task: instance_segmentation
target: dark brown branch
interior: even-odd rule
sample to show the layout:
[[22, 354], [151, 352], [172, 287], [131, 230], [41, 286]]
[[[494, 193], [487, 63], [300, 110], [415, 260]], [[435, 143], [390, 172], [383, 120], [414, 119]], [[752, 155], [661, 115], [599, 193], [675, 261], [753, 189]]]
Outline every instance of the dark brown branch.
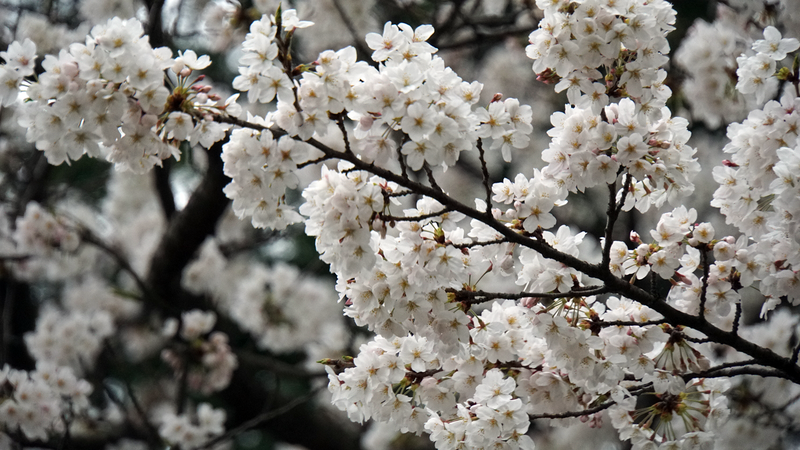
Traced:
[[342, 135], [345, 147], [345, 152], [349, 154], [353, 154], [351, 146], [348, 135], [347, 130], [344, 123], [343, 116], [344, 113], [340, 113], [335, 116], [335, 121]]
[[398, 146], [397, 151], [397, 156], [399, 164], [401, 168], [401, 174], [402, 178], [407, 179], [408, 177], [408, 173], [406, 163], [402, 153], [401, 148], [403, 146]]
[[749, 366], [758, 364], [757, 360], [751, 359], [750, 360], [724, 363], [695, 374], [688, 374], [684, 376], [687, 380], [693, 378], [698, 378], [705, 377], [711, 374], [733, 368]]
[[171, 159], [163, 160], [163, 167], [155, 167], [154, 172], [155, 188], [163, 211], [166, 219], [169, 221], [176, 211], [174, 196], [170, 183], [171, 165], [172, 167]]
[[150, 269], [146, 279], [147, 286], [164, 299], [170, 298], [170, 293], [180, 292], [180, 280], [182, 272], [204, 240], [214, 233], [217, 222], [224, 212], [229, 202], [222, 190], [229, 180], [223, 173], [220, 155], [225, 141], [221, 141], [214, 144], [208, 151], [208, 169], [203, 179], [190, 198], [185, 208], [176, 214], [170, 223], [151, 259]]
[[312, 165], [326, 161], [330, 159], [332, 159], [326, 155], [316, 159], [303, 162], [304, 163], [297, 164], [297, 169], [301, 169], [307, 166]]
[[145, 4], [148, 10], [148, 20], [145, 31], [145, 34], [149, 36], [149, 41], [152, 47], [155, 48], [168, 45], [166, 37], [163, 28], [163, 14], [164, 0], [145, 0]]
[[630, 192], [632, 180], [632, 176], [627, 172], [625, 175], [625, 180], [623, 184], [620, 200], [617, 205], [616, 210], [617, 217], [624, 206], [626, 199]]
[[381, 214], [380, 217], [384, 222], [393, 221], [420, 221], [433, 218], [439, 217], [451, 211], [450, 209], [445, 209], [440, 211], [424, 214], [416, 216], [397, 216], [385, 215]]
[[[435, 199], [445, 206], [482, 222], [507, 238], [508, 241], [524, 246], [536, 251], [546, 258], [554, 260], [581, 272], [604, 283], [607, 292], [611, 292], [621, 295], [653, 309], [664, 317], [670, 324], [678, 324], [692, 328], [706, 335], [711, 341], [721, 343], [757, 359], [762, 364], [784, 372], [789, 379], [800, 385], [800, 368], [788, 358], [780, 356], [768, 348], [762, 347], [735, 334], [721, 329], [696, 316], [685, 313], [674, 308], [660, 298], [656, 297], [625, 279], [614, 276], [607, 267], [590, 263], [579, 258], [559, 251], [542, 241], [516, 231], [490, 216], [429, 187], [388, 170], [363, 161], [354, 156], [333, 149], [314, 139], [310, 139], [306, 142], [329, 156], [351, 162], [357, 169], [367, 171], [422, 195]], [[263, 126], [228, 117], [219, 116], [220, 121], [250, 128], [264, 130]], [[272, 133], [279, 136], [286, 135], [285, 131], [273, 129]], [[626, 193], [623, 191], [623, 205]], [[630, 184], [629, 177], [625, 184]]]
[[694, 374], [689, 378], [708, 378], [731, 377], [746, 375], [753, 375], [765, 378], [771, 378], [769, 377], [786, 379], [790, 381], [795, 381], [784, 372], [778, 369], [762, 367], [735, 367], [728, 369], [723, 369], [709, 373], [704, 373]]
[[798, 342], [794, 348], [792, 352], [791, 361], [792, 362], [796, 364], [800, 355], [800, 342]]
[[731, 332], [738, 335], [738, 331], [740, 324], [743, 310], [742, 306], [741, 301], [736, 303], [735, 310], [735, 314]]
[[486, 192], [486, 214], [491, 214], [492, 204], [492, 190], [490, 184], [490, 178], [485, 157], [485, 151], [484, 151], [481, 138], [477, 138], [477, 147], [479, 151], [479, 158], [481, 165], [481, 171], [483, 182], [484, 187]]
[[432, 169], [430, 167], [426, 162], [424, 165], [424, 170], [426, 174], [431, 187], [441, 192], [443, 192], [442, 188], [439, 186], [435, 179], [433, 175]]
[[469, 248], [481, 246], [496, 245], [506, 243], [508, 243], [508, 239], [503, 238], [493, 241], [477, 241], [469, 243], [457, 244], [451, 244], [456, 248]]
[[533, 414], [529, 415], [530, 420], [545, 419], [560, 419], [586, 416], [597, 413], [609, 408], [617, 403], [612, 400], [610, 400], [595, 407], [580, 411], [573, 411], [561, 413]]
[[590, 286], [585, 288], [562, 293], [537, 293], [527, 292], [505, 293], [495, 293], [480, 291], [475, 291], [457, 290], [450, 288], [444, 289], [449, 293], [453, 293], [457, 301], [461, 301], [470, 304], [477, 304], [497, 299], [511, 299], [534, 298], [551, 299], [584, 297], [588, 296], [601, 294], [607, 292], [606, 288], [602, 286]]
[[607, 222], [604, 234], [605, 237], [602, 255], [602, 260], [601, 265], [604, 267], [609, 267], [610, 263], [610, 256], [611, 246], [613, 242], [613, 234], [614, 226], [618, 217], [619, 213], [616, 202], [616, 178], [615, 181], [608, 185], [609, 195], [607, 214]]
[[81, 240], [98, 248], [111, 256], [120, 268], [130, 275], [136, 285], [144, 296], [156, 301], [156, 297], [150, 288], [133, 268], [128, 260], [118, 251], [93, 234], [90, 230], [84, 228], [79, 231]]
[[706, 245], [702, 244], [699, 249], [700, 251], [700, 263], [702, 267], [703, 274], [702, 274], [699, 310], [699, 317], [701, 320], [705, 320], [705, 306], [707, 294], [709, 274], [710, 272], [708, 257], [708, 249]]
[[[560, 413], [552, 413], [533, 415], [529, 415], [530, 420], [542, 419], [557, 419], [578, 417], [590, 415], [605, 410], [617, 403], [613, 399], [591, 408], [580, 411], [575, 411]], [[637, 395], [652, 388], [652, 383], [647, 383], [642, 385], [631, 388], [629, 391], [632, 395]]]
[[599, 322], [599, 327], [624, 326], [640, 326], [659, 325], [667, 322], [663, 319], [659, 320], [656, 320], [639, 322], [635, 321], [603, 321]]

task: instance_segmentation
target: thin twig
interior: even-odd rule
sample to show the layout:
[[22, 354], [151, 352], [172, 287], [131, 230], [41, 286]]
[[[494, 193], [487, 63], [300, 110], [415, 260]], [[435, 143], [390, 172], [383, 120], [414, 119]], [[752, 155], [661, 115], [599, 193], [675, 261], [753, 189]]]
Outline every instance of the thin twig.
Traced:
[[702, 275], [702, 282], [700, 295], [699, 316], [701, 320], [705, 320], [705, 307], [710, 269], [708, 262], [708, 251], [707, 247], [704, 243], [700, 248], [700, 263], [702, 267], [703, 274]]
[[529, 420], [546, 419], [559, 419], [586, 416], [602, 411], [616, 404], [616, 401], [610, 400], [595, 407], [580, 411], [573, 411], [561, 413], [533, 414], [529, 415]]
[[[157, 429], [149, 421], [146, 413], [143, 408], [134, 395], [133, 390], [130, 384], [127, 380], [121, 380], [125, 386], [127, 392], [127, 396], [130, 400], [135, 412], [139, 417], [147, 432], [148, 440], [152, 443], [160, 443], [161, 439]], [[126, 406], [124, 400], [117, 397], [116, 393], [105, 383], [102, 384], [109, 399], [123, 410], [125, 410]]]
[[333, 0], [333, 4], [337, 11], [342, 21], [350, 34], [357, 52], [369, 63], [376, 66], [378, 64], [370, 59], [365, 59], [371, 56], [372, 52], [364, 43], [363, 35], [356, 30], [354, 24], [341, 4], [339, 0]]
[[130, 275], [144, 296], [155, 298], [155, 296], [150, 290], [148, 286], [135, 270], [133, 268], [126, 258], [118, 251], [107, 244], [98, 237], [93, 234], [90, 230], [84, 228], [80, 230], [80, 236], [83, 241], [96, 247], [102, 250], [112, 257], [121, 268]]
[[601, 265], [605, 268], [609, 268], [610, 262], [611, 245], [613, 241], [613, 229], [619, 213], [617, 209], [616, 198], [617, 191], [616, 186], [616, 178], [615, 181], [608, 185], [609, 195], [607, 214], [607, 221], [604, 234], [605, 237]]
[[766, 378], [779, 378], [793, 381], [793, 378], [782, 371], [777, 369], [764, 367], [734, 367], [734, 368], [718, 370], [710, 373], [706, 373], [702, 372], [697, 374], [691, 374], [691, 378], [711, 378], [732, 377], [746, 375], [754, 375]]
[[462, 249], [463, 248], [469, 248], [481, 246], [497, 245], [501, 244], [508, 243], [508, 240], [504, 238], [502, 238], [492, 241], [476, 241], [468, 243], [458, 244], [451, 244], [456, 248]]
[[632, 180], [632, 176], [628, 173], [626, 173], [619, 202], [618, 201], [615, 213], [618, 216], [621, 212], [624, 206], [626, 199], [629, 194], [631, 187]]
[[227, 441], [247, 431], [255, 428], [283, 414], [308, 401], [326, 387], [322, 386], [311, 391], [307, 394], [301, 397], [295, 399], [280, 408], [268, 411], [245, 422], [239, 426], [230, 430], [224, 434], [208, 441], [204, 444], [196, 448], [196, 450], [202, 450], [211, 448], [219, 443]]
[[447, 213], [452, 211], [448, 209], [445, 209], [440, 211], [424, 214], [416, 216], [397, 216], [385, 215], [381, 214], [380, 217], [384, 222], [393, 221], [420, 221], [432, 218], [439, 217]]
[[431, 187], [441, 192], [443, 192], [442, 188], [438, 185], [433, 175], [432, 169], [430, 167], [426, 162], [424, 165], [424, 169]]
[[684, 335], [683, 339], [690, 342], [701, 344], [706, 343], [713, 342], [712, 340], [706, 337], [707, 338], [696, 338]]
[[641, 326], [658, 325], [668, 323], [663, 319], [660, 320], [655, 320], [639, 322], [635, 321], [603, 321], [599, 322], [599, 327], [624, 326]]
[[491, 214], [492, 204], [492, 190], [490, 184], [490, 176], [488, 170], [481, 138], [477, 138], [477, 147], [479, 151], [479, 158], [481, 165], [481, 171], [482, 175], [483, 183], [486, 193], [486, 214]]
[[450, 288], [445, 289], [446, 292], [455, 294], [456, 301], [460, 301], [469, 304], [476, 304], [498, 299], [511, 299], [534, 298], [550, 299], [569, 298], [584, 297], [601, 294], [608, 291], [604, 286], [589, 286], [584, 288], [563, 293], [539, 293], [527, 292], [505, 293], [497, 293], [481, 291], [475, 291], [457, 290]]
[[325, 155], [321, 157], [316, 159], [303, 162], [304, 163], [297, 164], [297, 169], [301, 169], [307, 166], [312, 165], [326, 161], [332, 158], [328, 157], [330, 156]]
[[345, 147], [345, 152], [349, 154], [353, 154], [351, 147], [347, 131], [344, 122], [342, 114], [335, 115], [335, 121], [342, 134]]

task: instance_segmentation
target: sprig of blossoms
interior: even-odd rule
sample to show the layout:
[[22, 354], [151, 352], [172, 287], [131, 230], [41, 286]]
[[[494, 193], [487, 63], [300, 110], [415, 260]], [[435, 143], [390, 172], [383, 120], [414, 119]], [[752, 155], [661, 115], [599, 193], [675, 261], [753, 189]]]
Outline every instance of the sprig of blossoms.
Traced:
[[222, 159], [224, 163], [224, 174], [233, 180], [224, 189], [225, 194], [233, 200], [233, 210], [239, 218], [250, 217], [254, 227], [266, 227], [279, 230], [302, 219], [295, 209], [286, 204], [284, 195], [287, 189], [298, 187], [297, 165], [307, 159], [305, 147], [287, 135], [275, 140], [270, 130], [258, 131], [247, 129], [237, 129], [232, 132], [229, 141], [223, 145]]
[[[800, 239], [797, 219], [800, 215], [797, 198], [799, 152], [795, 125], [800, 117], [800, 100], [787, 95], [780, 101], [769, 101], [762, 110], [753, 111], [744, 122], [731, 124], [728, 129], [729, 142], [723, 150], [732, 157], [713, 170], [714, 179], [720, 184], [710, 205], [720, 208], [728, 223], [735, 225], [745, 236], [742, 241], [731, 239], [737, 243], [727, 259], [736, 258], [737, 269], [747, 274], [745, 280], [761, 279], [760, 290], [767, 297], [762, 309], [762, 315], [780, 304], [780, 298], [784, 296], [793, 304], [800, 302], [800, 276], [795, 268], [800, 266]], [[757, 240], [757, 244], [748, 247], [745, 243], [747, 238]]]
[[[482, 85], [463, 81], [434, 54], [436, 49], [426, 42], [434, 30], [429, 26], [421, 26], [415, 30], [405, 24], [386, 24], [383, 35], [369, 34], [366, 42], [374, 49], [373, 59], [379, 63], [377, 69], [357, 60], [353, 47], [321, 53], [313, 64], [292, 67], [285, 54], [291, 41], [291, 33], [279, 29], [276, 16], [265, 16], [253, 24], [243, 47], [245, 53], [240, 60], [240, 74], [234, 82], [234, 88], [248, 92], [249, 99], [268, 102], [277, 96], [277, 110], [266, 117], [265, 124], [278, 126], [292, 135], [304, 139], [327, 134], [330, 124], [341, 123], [345, 115], [355, 122], [356, 126], [348, 140], [350, 148], [366, 160], [384, 164], [393, 159], [398, 147], [409, 169], [418, 170], [427, 167], [455, 165], [461, 151], [475, 149], [478, 138], [493, 138], [491, 150], [499, 150], [506, 160], [511, 160], [511, 149], [527, 146], [532, 113], [530, 107], [512, 99], [494, 101], [486, 108], [471, 109], [478, 102]], [[392, 131], [400, 131], [408, 138], [399, 144], [390, 135]], [[236, 202], [240, 193], [230, 193]], [[290, 81], [299, 77], [296, 86]]]
[[[191, 49], [172, 59], [172, 51], [165, 47], [152, 49], [139, 20], [115, 18], [93, 28], [85, 43], [75, 43], [55, 56], [47, 55], [42, 63], [44, 71], [37, 79], [21, 86], [27, 101], [20, 108], [19, 124], [27, 128], [26, 139], [44, 152], [49, 162], [56, 165], [80, 158], [84, 154], [94, 157], [105, 157], [120, 169], [143, 173], [167, 158], [181, 156], [177, 146], [183, 139], [198, 142], [207, 147], [223, 137], [227, 126], [207, 119], [208, 112], [238, 112], [231, 99], [225, 102], [209, 92], [209, 87], [194, 84], [203, 77], [191, 77], [192, 71], [204, 68], [210, 63], [207, 56], [198, 57]], [[165, 87], [165, 69], [172, 69], [169, 79], [172, 89]], [[28, 50], [24, 56], [16, 55], [15, 60], [27, 60], [32, 52]], [[24, 48], [31, 47], [26, 40]]]
[[6, 432], [22, 432], [28, 439], [46, 441], [50, 434], [63, 434], [68, 424], [64, 422], [65, 417], [85, 413], [89, 405], [88, 397], [93, 387], [85, 380], [79, 379], [71, 368], [38, 361], [36, 370], [30, 372], [12, 369], [6, 364], [0, 374], [0, 424]]
[[25, 39], [22, 43], [15, 41], [11, 43], [6, 51], [0, 52], [0, 57], [4, 60], [5, 64], [0, 64], [0, 105], [5, 107], [13, 104], [17, 99], [19, 95], [19, 89], [24, 78], [33, 75], [36, 56], [36, 45], [29, 39]]
[[730, 388], [730, 382], [723, 379], [701, 379], [681, 383], [677, 392], [666, 392], [656, 389], [653, 405], [637, 409], [632, 397], [625, 397], [623, 393], [617, 394], [620, 398], [610, 410], [612, 424], [619, 431], [621, 439], [631, 441], [634, 449], [712, 448], [714, 441], [713, 430], [717, 429], [728, 415], [727, 398], [723, 395]]
[[778, 88], [779, 81], [776, 75], [777, 63], [786, 58], [787, 54], [800, 48], [800, 41], [794, 38], [782, 38], [781, 34], [774, 26], [768, 26], [764, 31], [764, 39], [755, 41], [752, 45], [753, 55], [743, 55], [737, 58], [738, 68], [736, 72], [738, 79], [736, 89], [743, 94], [755, 94], [756, 100], [760, 105], [765, 99], [773, 97]]
[[189, 387], [206, 395], [225, 389], [230, 383], [233, 371], [238, 367], [238, 359], [229, 346], [227, 334], [218, 331], [211, 333], [216, 321], [216, 314], [212, 312], [204, 312], [200, 310], [193, 310], [182, 313], [180, 323], [174, 319], [166, 321], [164, 334], [170, 337], [174, 337], [176, 331], [180, 328], [180, 336], [187, 348], [165, 348], [161, 354], [162, 360], [169, 364], [179, 379], [186, 373], [186, 379]]
[[542, 169], [542, 174], [573, 192], [598, 185], [614, 183], [623, 169], [632, 177], [624, 208], [636, 207], [644, 213], [653, 205], [659, 208], [667, 199], [673, 205], [693, 191], [692, 178], [699, 170], [692, 148], [686, 145], [690, 136], [685, 119], [671, 118], [665, 103], [672, 93], [663, 83], [667, 73], [659, 67], [666, 63], [669, 49], [665, 36], [673, 28], [674, 12], [666, 1], [648, 2], [637, 0], [626, 3], [626, 7], [590, 1], [577, 3], [569, 8], [555, 7], [556, 3], [543, 5], [545, 14], [538, 29], [531, 33], [527, 54], [534, 62], [533, 69], [544, 82], [556, 82], [556, 91], [566, 90], [572, 106], [568, 105], [564, 113], [556, 113], [550, 118], [554, 128], [547, 133], [552, 137], [551, 145], [541, 156], [549, 165]]
[[170, 412], [165, 414], [161, 417], [158, 432], [162, 439], [173, 445], [177, 445], [188, 450], [200, 447], [212, 438], [223, 434], [225, 430], [224, 425], [226, 414], [224, 409], [216, 409], [207, 403], [201, 403], [193, 414], [188, 413], [177, 415]]

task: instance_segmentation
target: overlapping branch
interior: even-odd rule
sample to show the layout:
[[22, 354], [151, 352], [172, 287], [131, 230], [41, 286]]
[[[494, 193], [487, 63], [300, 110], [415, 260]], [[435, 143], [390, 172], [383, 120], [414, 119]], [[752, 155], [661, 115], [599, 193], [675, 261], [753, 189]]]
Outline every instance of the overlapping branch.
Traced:
[[[509, 242], [518, 244], [536, 251], [544, 257], [561, 263], [603, 282], [605, 292], [618, 294], [651, 308], [662, 315], [668, 323], [692, 328], [706, 335], [709, 341], [726, 345], [759, 361], [759, 364], [775, 369], [776, 376], [780, 373], [783, 377], [800, 384], [800, 367], [790, 358], [782, 357], [769, 349], [758, 345], [741, 337], [736, 333], [720, 329], [707, 321], [704, 317], [688, 314], [674, 308], [661, 299], [624, 279], [614, 276], [607, 265], [590, 263], [572, 255], [557, 250], [541, 239], [527, 232], [521, 233], [508, 227], [488, 213], [469, 206], [434, 188], [412, 180], [389, 170], [361, 160], [355, 155], [336, 150], [312, 138], [305, 142], [323, 153], [330, 158], [343, 160], [350, 163], [358, 170], [364, 170], [419, 194], [432, 198], [451, 210], [459, 212], [466, 216], [480, 221], [501, 235]], [[217, 116], [219, 121], [257, 130], [265, 130], [269, 127], [226, 116]], [[274, 127], [268, 129], [276, 136], [288, 135], [285, 131]]]

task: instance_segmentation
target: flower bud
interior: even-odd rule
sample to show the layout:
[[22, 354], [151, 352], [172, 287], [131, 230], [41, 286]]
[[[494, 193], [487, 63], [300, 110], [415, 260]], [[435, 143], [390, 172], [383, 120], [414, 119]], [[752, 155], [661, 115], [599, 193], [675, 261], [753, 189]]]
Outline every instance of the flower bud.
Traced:
[[185, 68], [185, 64], [180, 60], [176, 60], [172, 67], [171, 68], [174, 73], [178, 74]]

